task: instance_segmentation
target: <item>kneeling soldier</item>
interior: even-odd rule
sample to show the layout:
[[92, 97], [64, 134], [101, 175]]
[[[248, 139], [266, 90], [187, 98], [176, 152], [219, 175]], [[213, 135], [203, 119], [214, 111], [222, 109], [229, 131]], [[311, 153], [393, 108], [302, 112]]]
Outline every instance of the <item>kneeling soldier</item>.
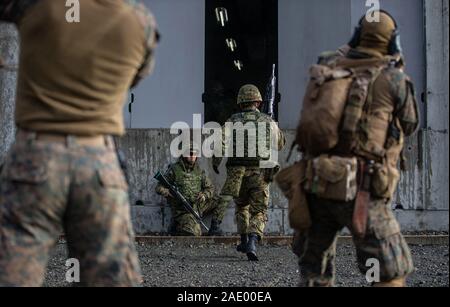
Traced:
[[[194, 146], [191, 145], [190, 154], [185, 157], [181, 157], [177, 162], [169, 166], [168, 170], [165, 175], [179, 190], [201, 217], [212, 213], [212, 220], [208, 235], [213, 236], [219, 236], [223, 235], [220, 225], [225, 214], [226, 206], [218, 205], [214, 193], [214, 188], [210, 180], [197, 163], [199, 152]], [[187, 211], [181, 203], [172, 196], [169, 189], [160, 184], [156, 188], [156, 192], [166, 198], [172, 209], [173, 224], [171, 228], [171, 233], [175, 235], [186, 236], [202, 236], [201, 226], [194, 216], [194, 215]]]

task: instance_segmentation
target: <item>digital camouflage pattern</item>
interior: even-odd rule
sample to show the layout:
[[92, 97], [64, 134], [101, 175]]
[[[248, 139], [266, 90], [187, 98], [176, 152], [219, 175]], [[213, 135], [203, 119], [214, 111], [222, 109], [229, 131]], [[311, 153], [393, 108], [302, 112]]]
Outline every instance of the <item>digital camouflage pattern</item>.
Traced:
[[[336, 240], [340, 231], [345, 227], [352, 231], [352, 222], [354, 202], [339, 202], [320, 199], [309, 195], [308, 199], [313, 226], [305, 233], [297, 234], [294, 244], [294, 251], [298, 255], [301, 272], [301, 286], [334, 286], [335, 277]], [[372, 267], [366, 265], [366, 261], [371, 258], [376, 259], [380, 262], [380, 281], [384, 282], [409, 275], [414, 271], [411, 254], [407, 244], [400, 232], [400, 227], [390, 207], [390, 203], [383, 200], [372, 200], [369, 205], [367, 232], [365, 238], [354, 237], [354, 242], [356, 247], [359, 270], [364, 274]]]
[[107, 145], [95, 147], [77, 145], [76, 140], [69, 138], [67, 144], [37, 140], [34, 134], [20, 132], [12, 149], [7, 157], [0, 178], [0, 286], [38, 286], [42, 284], [50, 250], [57, 242], [61, 234], [66, 234], [69, 257], [78, 259], [80, 263], [80, 286], [137, 286], [141, 280], [139, 266], [134, 244], [134, 236], [131, 224], [127, 185], [120, 167], [111, 138], [107, 138]]
[[[189, 201], [192, 206], [202, 217], [211, 214], [213, 218], [219, 221], [223, 220], [227, 206], [221, 206], [217, 202], [214, 192], [214, 188], [210, 180], [197, 163], [192, 167], [181, 158], [177, 162], [169, 166], [166, 176], [170, 182], [177, 186], [181, 194]], [[187, 212], [183, 205], [169, 195], [169, 190], [160, 184], [156, 188], [157, 193], [166, 197], [171, 207], [173, 221], [172, 230], [173, 235], [202, 236], [202, 230], [200, 225], [191, 213]]]
[[[262, 237], [267, 220], [267, 213], [269, 202], [269, 190], [270, 180], [268, 175], [274, 170], [271, 169], [260, 168], [260, 162], [268, 159], [262, 154], [256, 151], [256, 157], [252, 157], [249, 153], [249, 144], [251, 140], [246, 139], [243, 150], [244, 154], [243, 157], [236, 157], [237, 148], [235, 147], [240, 143], [235, 140], [238, 131], [234, 135], [224, 128], [223, 141], [223, 148], [225, 153], [228, 149], [229, 140], [233, 137], [233, 156], [228, 158], [227, 165], [227, 177], [224, 185], [221, 191], [219, 201], [220, 206], [226, 206], [234, 199], [236, 206], [235, 214], [238, 231], [241, 234], [254, 233]], [[285, 146], [286, 141], [283, 133], [271, 117], [262, 113], [257, 108], [250, 108], [231, 116], [227, 123], [252, 123], [256, 124], [261, 123], [266, 125], [266, 138], [260, 137], [258, 131], [255, 135], [257, 139], [253, 141], [257, 148], [262, 147], [266, 147], [269, 153], [274, 148], [279, 151]], [[219, 157], [213, 157], [213, 165], [217, 168], [223, 159]], [[259, 145], [260, 142], [265, 142], [266, 146]], [[245, 133], [245, 125], [243, 128]]]
[[262, 102], [263, 99], [259, 90], [256, 86], [251, 84], [247, 84], [247, 85], [242, 86], [239, 91], [237, 99], [237, 104], [239, 105], [244, 103], [255, 102]]

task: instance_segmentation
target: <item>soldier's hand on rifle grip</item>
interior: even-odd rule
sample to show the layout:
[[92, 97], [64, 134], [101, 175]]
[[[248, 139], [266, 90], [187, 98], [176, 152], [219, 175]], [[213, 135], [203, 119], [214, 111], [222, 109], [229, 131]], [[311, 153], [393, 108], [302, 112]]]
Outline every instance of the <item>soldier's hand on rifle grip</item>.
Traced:
[[200, 192], [197, 197], [197, 201], [202, 203], [206, 202], [206, 195], [204, 193]]

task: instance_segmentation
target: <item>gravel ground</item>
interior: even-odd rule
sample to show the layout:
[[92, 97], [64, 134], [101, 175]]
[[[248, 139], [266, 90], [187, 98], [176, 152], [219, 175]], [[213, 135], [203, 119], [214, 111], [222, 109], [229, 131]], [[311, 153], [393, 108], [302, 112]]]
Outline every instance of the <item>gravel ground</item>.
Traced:
[[[298, 269], [295, 257], [287, 246], [261, 246], [258, 250], [261, 261], [254, 263], [247, 262], [245, 255], [239, 254], [235, 251], [233, 246], [225, 245], [195, 245], [186, 246], [169, 242], [160, 245], [138, 244], [137, 247], [144, 278], [144, 286], [152, 287], [181, 286], [203, 287], [207, 286], [230, 287], [240, 286], [251, 287], [255, 286], [270, 287], [289, 287], [296, 286], [298, 279]], [[409, 279], [409, 286], [420, 287], [449, 287], [449, 253], [448, 244], [439, 246], [411, 246], [414, 259], [417, 270]], [[339, 245], [338, 249], [337, 272], [337, 286], [353, 287], [368, 286], [364, 278], [360, 275], [355, 263], [355, 251], [351, 245]], [[51, 257], [44, 286], [68, 286], [65, 282], [65, 263], [67, 256], [65, 244], [58, 244]]]

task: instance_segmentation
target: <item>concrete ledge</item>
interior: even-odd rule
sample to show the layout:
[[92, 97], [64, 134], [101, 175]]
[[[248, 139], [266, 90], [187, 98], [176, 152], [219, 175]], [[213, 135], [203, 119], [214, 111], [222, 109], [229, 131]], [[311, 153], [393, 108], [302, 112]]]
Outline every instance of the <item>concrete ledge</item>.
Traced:
[[[234, 236], [216, 237], [187, 237], [165, 236], [136, 236], [136, 242], [148, 244], [165, 244], [169, 242], [175, 244], [189, 245], [204, 244], [224, 244], [228, 245], [237, 244], [239, 241], [239, 237]], [[405, 238], [409, 245], [449, 245], [449, 235], [443, 235], [427, 236], [425, 235], [405, 235]], [[264, 244], [287, 246], [291, 244], [292, 240], [292, 236], [267, 236], [269, 237], [264, 237], [261, 243]], [[337, 244], [352, 244], [352, 236], [340, 236]]]
[[[165, 205], [151, 204], [141, 206], [131, 206], [131, 213], [134, 230], [137, 235], [152, 235], [156, 234], [161, 235], [169, 233], [169, 228], [171, 220], [171, 214], [169, 206]], [[449, 218], [448, 211], [414, 210], [395, 210], [394, 213], [399, 222], [404, 233], [435, 232], [448, 232]], [[266, 235], [271, 236], [288, 236], [294, 234], [288, 223], [288, 210], [283, 208], [275, 207], [271, 207], [268, 211], [268, 220], [265, 231]], [[237, 233], [234, 216], [234, 207], [230, 206], [226, 213], [222, 226], [224, 232], [229, 236]], [[208, 226], [211, 220], [207, 217], [204, 221]]]

